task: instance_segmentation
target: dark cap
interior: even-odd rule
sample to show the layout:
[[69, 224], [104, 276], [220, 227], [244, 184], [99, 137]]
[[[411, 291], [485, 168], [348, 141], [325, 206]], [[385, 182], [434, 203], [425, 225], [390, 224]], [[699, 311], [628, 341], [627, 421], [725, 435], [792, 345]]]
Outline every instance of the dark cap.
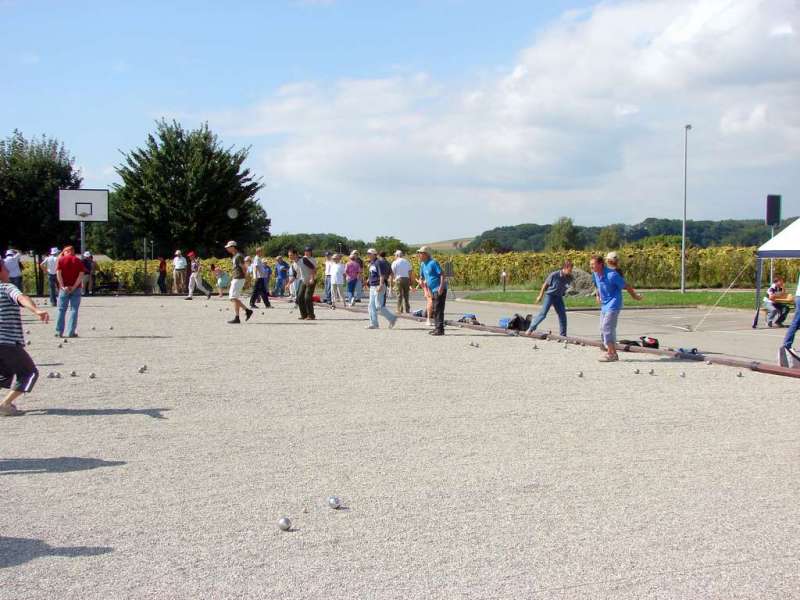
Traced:
[[306, 246], [304, 249], [305, 252], [312, 252], [313, 250], [314, 249], [310, 246]]

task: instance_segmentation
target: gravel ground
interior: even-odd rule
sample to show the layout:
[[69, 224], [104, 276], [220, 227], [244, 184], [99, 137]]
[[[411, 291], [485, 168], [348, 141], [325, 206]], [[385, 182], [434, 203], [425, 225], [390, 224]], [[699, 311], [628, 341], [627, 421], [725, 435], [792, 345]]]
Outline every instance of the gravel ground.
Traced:
[[[31, 352], [43, 371], [60, 370], [63, 379], [41, 379], [33, 395], [19, 403], [26, 416], [0, 420], [0, 598], [405, 598], [800, 598], [800, 425], [796, 381], [717, 366], [680, 363], [646, 356], [628, 356], [619, 364], [599, 365], [597, 350], [522, 339], [452, 330], [444, 338], [429, 338], [421, 325], [401, 321], [395, 330], [366, 331], [362, 314], [319, 309], [317, 322], [299, 322], [284, 303], [240, 326], [225, 325], [227, 302], [168, 298], [92, 298], [81, 307], [81, 338], [58, 348], [50, 327], [30, 323]], [[341, 497], [346, 508], [331, 511], [324, 502], [331, 493]], [[275, 523], [284, 514], [293, 520], [293, 532], [281, 532]]]

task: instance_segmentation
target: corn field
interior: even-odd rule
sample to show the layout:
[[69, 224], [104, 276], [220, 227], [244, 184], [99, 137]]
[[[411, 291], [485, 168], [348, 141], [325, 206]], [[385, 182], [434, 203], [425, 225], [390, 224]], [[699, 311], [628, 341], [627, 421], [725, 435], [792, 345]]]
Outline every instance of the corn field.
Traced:
[[[501, 283], [501, 273], [505, 271], [508, 277], [508, 285], [514, 287], [529, 287], [539, 284], [549, 272], [560, 267], [563, 260], [568, 258], [579, 268], [589, 271], [590, 251], [563, 251], [565, 252], [486, 254], [450, 254], [436, 257], [445, 269], [452, 268], [452, 282], [455, 287], [463, 289], [478, 289], [497, 286]], [[755, 286], [755, 247], [714, 247], [702, 249], [689, 249], [687, 257], [687, 286], [695, 288], [715, 288], [726, 287], [742, 272], [734, 287], [749, 288]], [[619, 250], [621, 267], [627, 280], [637, 288], [678, 288], [680, 281], [680, 252], [672, 248], [655, 247], [644, 249]], [[139, 261], [109, 261], [98, 263], [98, 281], [118, 281], [123, 291], [136, 293], [155, 288], [157, 262], [148, 260], [148, 273], [145, 279], [144, 262]], [[775, 273], [784, 276], [791, 288], [800, 273], [800, 261], [775, 260]], [[208, 282], [215, 285], [216, 281], [209, 271], [210, 264], [215, 263], [229, 273], [231, 265], [230, 259], [205, 259], [203, 263], [203, 277]], [[31, 268], [25, 268], [24, 275], [26, 292], [35, 290], [34, 275]], [[319, 258], [318, 278], [322, 280], [324, 258]], [[763, 284], [769, 277], [768, 261], [764, 262]], [[167, 277], [168, 288], [172, 289], [171, 267]], [[416, 271], [418, 267], [417, 257], [410, 257]]]

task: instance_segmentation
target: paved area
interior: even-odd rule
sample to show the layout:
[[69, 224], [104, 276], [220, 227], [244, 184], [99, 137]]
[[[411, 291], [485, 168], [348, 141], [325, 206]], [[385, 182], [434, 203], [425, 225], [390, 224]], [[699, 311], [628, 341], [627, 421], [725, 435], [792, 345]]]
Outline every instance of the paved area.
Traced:
[[[598, 350], [530, 340], [456, 330], [432, 339], [420, 325], [402, 321], [395, 330], [367, 331], [361, 314], [320, 309], [317, 322], [299, 322], [284, 304], [240, 326], [225, 325], [227, 302], [152, 298], [97, 298], [82, 306], [80, 338], [58, 348], [50, 327], [30, 323], [30, 350], [45, 372], [59, 370], [63, 379], [44, 379], [20, 407], [28, 411], [24, 417], [0, 419], [0, 599], [219, 598], [800, 598], [800, 421], [796, 380], [641, 355], [608, 366], [596, 362]], [[335, 512], [324, 504], [328, 494], [340, 495], [346, 507]], [[275, 523], [284, 514], [293, 520], [293, 531], [281, 532]]]
[[[624, 310], [620, 319], [618, 333], [621, 339], [637, 339], [643, 335], [655, 336], [663, 347], [686, 348], [697, 348], [708, 353], [719, 354], [734, 357], [777, 363], [778, 351], [786, 331], [782, 328], [768, 328], [762, 318], [757, 329], [752, 329], [753, 312], [744, 310], [703, 308], [645, 309], [639, 308]], [[539, 307], [530, 305], [505, 305], [498, 303], [459, 301], [450, 303], [451, 316], [456, 319], [459, 313], [469, 312], [477, 314], [480, 320], [488, 324], [496, 325], [499, 318], [516, 313], [525, 314], [538, 312]], [[568, 312], [569, 335], [599, 339], [599, 311], [574, 310]], [[551, 310], [545, 322], [540, 326], [539, 330], [559, 332], [556, 314]], [[626, 306], [635, 307], [636, 303], [626, 297]]]

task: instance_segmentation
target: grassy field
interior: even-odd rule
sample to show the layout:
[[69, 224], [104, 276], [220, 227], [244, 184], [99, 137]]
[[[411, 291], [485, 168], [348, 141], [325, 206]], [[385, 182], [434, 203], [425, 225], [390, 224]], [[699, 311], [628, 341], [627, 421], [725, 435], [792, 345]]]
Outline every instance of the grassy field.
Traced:
[[[625, 301], [627, 306], [683, 306], [714, 305], [720, 298], [722, 291], [692, 291], [682, 294], [677, 291], [647, 291], [643, 292], [644, 299], [640, 302], [633, 300], [626, 294]], [[468, 295], [465, 299], [472, 300], [532, 304], [538, 292], [528, 291], [509, 291], [505, 293], [499, 292], [479, 292]], [[728, 293], [719, 304], [719, 307], [752, 309], [754, 305], [754, 294], [750, 291], [734, 291]], [[594, 297], [567, 297], [566, 302], [567, 307], [593, 307], [597, 305]]]

